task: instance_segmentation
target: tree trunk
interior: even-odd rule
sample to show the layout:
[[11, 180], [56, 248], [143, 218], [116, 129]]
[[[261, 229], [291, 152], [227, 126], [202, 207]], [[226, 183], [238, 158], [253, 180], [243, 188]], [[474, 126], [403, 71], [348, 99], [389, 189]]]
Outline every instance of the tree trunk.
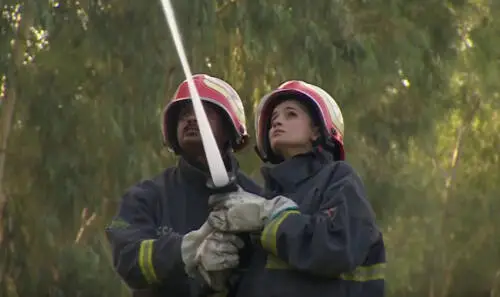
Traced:
[[0, 130], [0, 245], [2, 244], [4, 228], [6, 207], [8, 200], [8, 194], [5, 183], [5, 167], [7, 156], [8, 142], [9, 136], [11, 131], [17, 97], [18, 83], [18, 75], [23, 66], [24, 54], [26, 50], [30, 29], [33, 23], [33, 9], [31, 1], [28, 1], [25, 6], [15, 37], [12, 48], [10, 61], [6, 78], [6, 92], [2, 103], [0, 123], [1, 123]]

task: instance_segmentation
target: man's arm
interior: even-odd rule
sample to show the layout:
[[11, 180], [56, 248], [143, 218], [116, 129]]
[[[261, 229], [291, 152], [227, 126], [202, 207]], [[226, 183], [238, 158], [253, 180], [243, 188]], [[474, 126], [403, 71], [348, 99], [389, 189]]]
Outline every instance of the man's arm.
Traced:
[[157, 200], [161, 198], [152, 181], [147, 181], [133, 187], [124, 195], [117, 215], [106, 229], [107, 237], [112, 246], [113, 260], [114, 267], [118, 273], [129, 286], [134, 289], [140, 289], [149, 287], [158, 283], [185, 281], [186, 275], [181, 252], [182, 236], [172, 231], [162, 235], [158, 234], [154, 210]]

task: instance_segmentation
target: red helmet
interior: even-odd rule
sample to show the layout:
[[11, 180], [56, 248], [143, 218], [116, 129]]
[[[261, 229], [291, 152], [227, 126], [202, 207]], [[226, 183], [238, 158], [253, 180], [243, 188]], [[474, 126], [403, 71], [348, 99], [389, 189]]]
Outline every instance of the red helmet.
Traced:
[[269, 94], [263, 97], [257, 108], [255, 119], [255, 127], [257, 144], [256, 149], [261, 158], [264, 162], [279, 163], [281, 159], [273, 153], [269, 143], [268, 134], [270, 127], [270, 120], [272, 112], [275, 106], [283, 100], [292, 97], [303, 102], [312, 109], [314, 117], [320, 126], [322, 136], [320, 140], [320, 145], [325, 149], [333, 153], [336, 159], [341, 160], [345, 158], [343, 142], [344, 128], [343, 116], [337, 103], [326, 91], [317, 86], [302, 81], [292, 80], [282, 84], [275, 90]]
[[[249, 136], [247, 132], [244, 108], [241, 100], [237, 92], [226, 82], [220, 79], [204, 74], [195, 74], [193, 79], [201, 100], [204, 102], [208, 102], [213, 104], [220, 108], [224, 113], [224, 117], [227, 122], [231, 124], [233, 133], [231, 140], [231, 144], [234, 151], [240, 150], [247, 144]], [[176, 153], [180, 153], [180, 148], [177, 139], [176, 131], [178, 120], [179, 108], [190, 99], [190, 95], [187, 80], [185, 80], [179, 86], [170, 102], [163, 111], [162, 122], [163, 143], [170, 149]]]

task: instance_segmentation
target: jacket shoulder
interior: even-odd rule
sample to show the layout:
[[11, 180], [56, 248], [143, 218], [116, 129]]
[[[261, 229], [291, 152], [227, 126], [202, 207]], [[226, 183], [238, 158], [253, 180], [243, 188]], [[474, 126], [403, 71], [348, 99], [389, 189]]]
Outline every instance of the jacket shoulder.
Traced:
[[354, 168], [348, 163], [344, 161], [336, 161], [328, 164], [321, 174], [322, 178], [326, 178], [330, 183], [336, 182], [337, 183], [342, 183], [346, 182], [356, 184], [360, 186], [364, 186], [362, 180], [360, 176]]
[[166, 169], [152, 177], [151, 178], [143, 179], [138, 182], [127, 189], [124, 196], [139, 196], [144, 199], [150, 200], [151, 199], [156, 199], [162, 192], [166, 182], [170, 181], [172, 176], [175, 172], [175, 168], [171, 167]]

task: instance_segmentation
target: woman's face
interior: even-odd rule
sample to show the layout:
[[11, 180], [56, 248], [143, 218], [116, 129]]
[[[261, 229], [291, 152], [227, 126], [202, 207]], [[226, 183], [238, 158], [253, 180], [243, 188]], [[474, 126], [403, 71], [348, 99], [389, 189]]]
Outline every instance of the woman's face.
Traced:
[[312, 142], [319, 137], [318, 128], [313, 126], [311, 118], [306, 108], [296, 100], [291, 99], [282, 102], [274, 108], [271, 118], [270, 128], [268, 136], [272, 150], [277, 154], [281, 155], [286, 159], [302, 153], [306, 153], [312, 149]]

